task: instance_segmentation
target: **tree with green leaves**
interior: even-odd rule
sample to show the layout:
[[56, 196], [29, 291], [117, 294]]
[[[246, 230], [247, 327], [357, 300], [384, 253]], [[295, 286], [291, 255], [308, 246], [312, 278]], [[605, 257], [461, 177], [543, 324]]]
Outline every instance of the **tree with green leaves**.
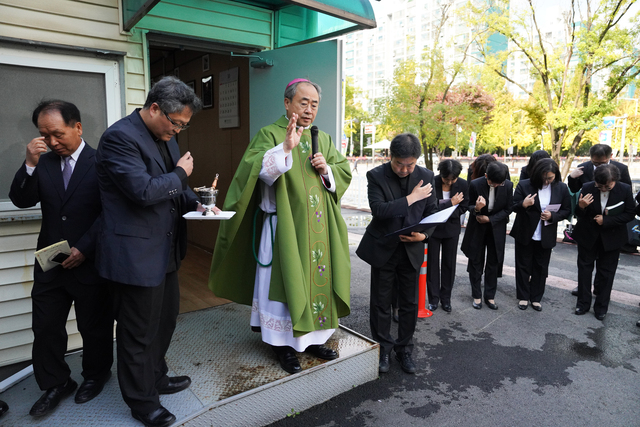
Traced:
[[[360, 139], [360, 127], [361, 123], [371, 122], [371, 115], [363, 109], [361, 101], [363, 95], [362, 90], [355, 85], [353, 77], [349, 76], [345, 80], [345, 119], [343, 132], [353, 143], [353, 154], [358, 156], [361, 155], [359, 143]], [[351, 151], [351, 146], [348, 150]]]
[[[567, 160], [561, 169], [563, 176], [567, 174], [576, 152], [586, 133], [602, 124], [602, 117], [611, 113], [615, 106], [615, 99], [625, 87], [638, 81], [640, 52], [637, 48], [640, 41], [640, 32], [637, 18], [627, 16], [635, 0], [585, 0], [581, 1], [571, 0], [570, 7], [561, 17], [566, 39], [563, 43], [552, 43], [540, 23], [541, 18], [532, 0], [528, 0], [526, 8], [516, 10], [510, 7], [513, 3], [508, 0], [492, 0], [488, 2], [469, 2], [469, 25], [484, 26], [487, 30], [478, 43], [482, 61], [504, 80], [520, 88], [529, 98], [528, 112], [544, 117], [544, 126], [550, 140], [552, 157], [560, 164], [561, 155], [566, 154]], [[509, 74], [506, 66], [508, 61], [518, 54], [524, 56], [536, 81], [533, 88], [524, 85]], [[489, 50], [487, 34], [500, 33], [509, 41], [505, 50]], [[594, 91], [593, 82], [597, 78], [604, 78], [605, 88], [599, 92]], [[621, 25], [621, 21], [630, 17], [628, 25]]]

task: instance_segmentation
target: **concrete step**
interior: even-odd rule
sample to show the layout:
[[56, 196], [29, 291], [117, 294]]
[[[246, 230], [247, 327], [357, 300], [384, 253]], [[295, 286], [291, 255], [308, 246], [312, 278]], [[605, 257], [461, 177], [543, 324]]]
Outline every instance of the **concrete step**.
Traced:
[[[363, 336], [344, 327], [339, 328], [326, 344], [339, 352], [340, 357], [332, 361], [324, 361], [305, 354], [298, 354], [303, 372], [291, 376], [281, 369], [271, 349], [261, 341], [260, 334], [251, 332], [249, 327], [250, 307], [230, 303], [216, 307], [180, 315], [167, 360], [171, 375], [189, 375], [193, 380], [189, 389], [177, 394], [161, 396], [161, 403], [178, 418], [176, 425], [193, 426], [207, 426], [228, 425], [231, 419], [234, 426], [259, 426], [269, 424], [290, 414], [308, 409], [352, 388], [378, 377], [379, 345]], [[115, 364], [112, 370], [114, 375], [97, 398], [83, 405], [74, 404], [73, 397], [66, 398], [53, 413], [42, 419], [34, 419], [27, 414], [41, 393], [32, 375], [1, 394], [0, 399], [9, 403], [10, 409], [0, 421], [1, 426], [107, 426], [112, 427], [142, 425], [131, 417], [129, 409], [122, 399], [116, 379], [117, 374]], [[81, 352], [66, 357], [74, 378], [79, 384], [81, 380]]]

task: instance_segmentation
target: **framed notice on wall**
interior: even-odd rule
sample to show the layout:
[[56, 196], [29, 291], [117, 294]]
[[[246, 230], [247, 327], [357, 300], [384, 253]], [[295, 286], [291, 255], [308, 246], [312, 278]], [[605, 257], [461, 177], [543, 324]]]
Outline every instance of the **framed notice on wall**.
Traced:
[[236, 67], [220, 73], [219, 82], [219, 124], [220, 128], [226, 128], [239, 127], [238, 91], [238, 68]]

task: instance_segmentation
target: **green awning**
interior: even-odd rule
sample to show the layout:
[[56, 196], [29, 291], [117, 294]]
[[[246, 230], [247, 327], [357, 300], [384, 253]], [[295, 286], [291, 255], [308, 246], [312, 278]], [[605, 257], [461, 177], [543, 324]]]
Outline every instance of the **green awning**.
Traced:
[[[233, 0], [237, 3], [241, 3], [275, 11], [277, 37], [282, 42], [277, 42], [275, 47], [304, 42], [313, 41], [336, 36], [353, 30], [376, 28], [375, 16], [369, 0]], [[122, 4], [124, 28], [128, 32], [153, 8], [162, 0], [121, 0]]]

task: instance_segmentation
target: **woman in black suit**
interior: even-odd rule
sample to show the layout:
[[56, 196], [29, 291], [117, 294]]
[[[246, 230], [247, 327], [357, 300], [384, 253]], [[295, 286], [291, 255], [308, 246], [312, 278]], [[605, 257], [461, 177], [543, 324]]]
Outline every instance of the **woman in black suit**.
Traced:
[[[432, 312], [437, 309], [440, 301], [444, 311], [451, 312], [451, 295], [455, 274], [457, 249], [461, 227], [460, 218], [468, 209], [468, 185], [466, 180], [458, 177], [462, 169], [462, 165], [456, 160], [444, 160], [438, 164], [439, 175], [435, 176], [435, 188], [438, 205], [440, 210], [456, 205], [458, 206], [446, 222], [437, 226], [428, 241], [427, 267], [427, 291], [429, 302], [429, 308]], [[442, 246], [442, 262], [440, 259], [440, 250]], [[440, 261], [442, 264], [442, 271], [440, 271]]]
[[540, 302], [544, 293], [546, 280], [552, 248], [556, 245], [557, 226], [559, 222], [568, 217], [571, 212], [571, 200], [567, 186], [563, 182], [557, 163], [548, 157], [538, 161], [530, 171], [532, 177], [519, 182], [513, 198], [513, 210], [517, 215], [510, 234], [515, 240], [516, 288], [519, 308], [524, 311], [527, 307], [530, 300], [534, 310], [541, 311], [542, 307]]

